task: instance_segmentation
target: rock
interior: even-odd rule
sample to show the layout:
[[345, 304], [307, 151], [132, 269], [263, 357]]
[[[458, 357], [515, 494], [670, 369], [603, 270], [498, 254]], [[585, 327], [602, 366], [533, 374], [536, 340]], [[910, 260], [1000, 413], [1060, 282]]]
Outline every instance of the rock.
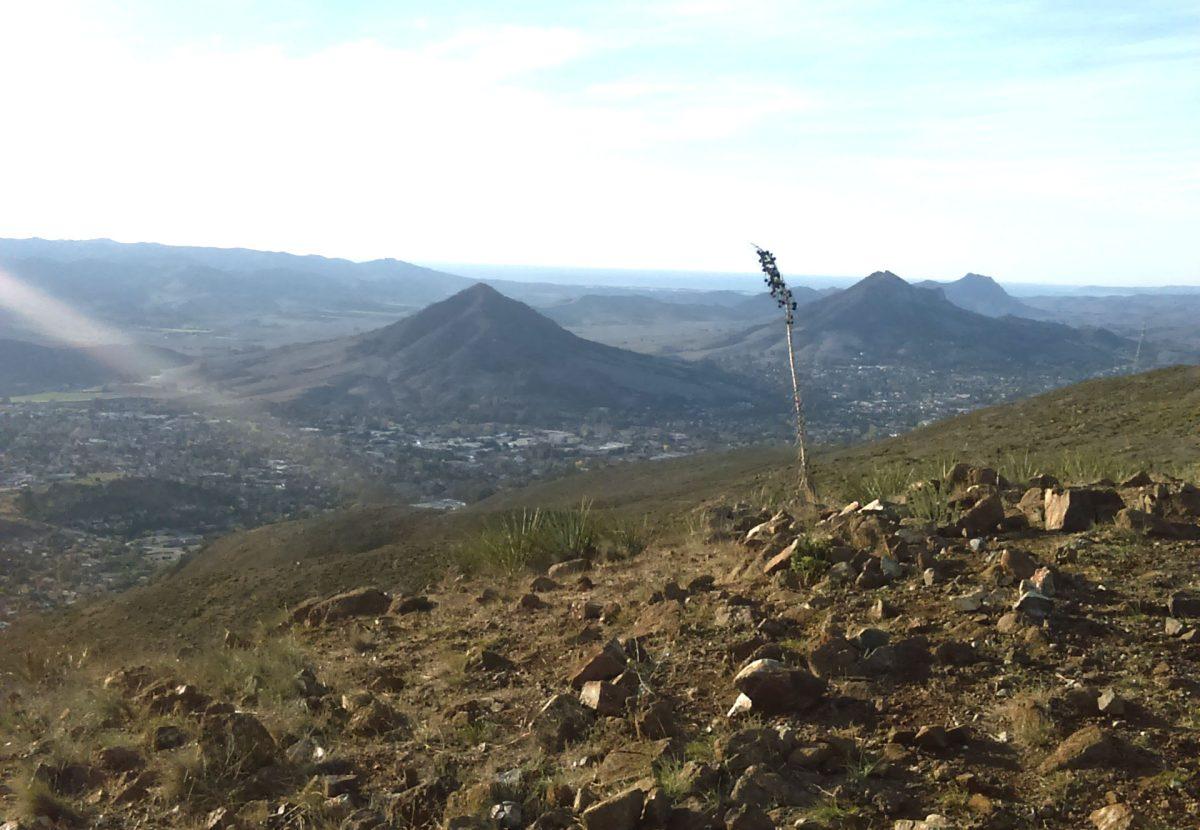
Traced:
[[627, 661], [624, 651], [618, 641], [614, 639], [609, 641], [604, 647], [594, 653], [581, 664], [572, 675], [570, 683], [573, 688], [581, 690], [586, 682], [597, 680], [610, 680], [620, 675], [625, 669]]
[[923, 726], [916, 733], [913, 743], [922, 749], [935, 751], [947, 749], [951, 746], [951, 740], [946, 728], [939, 726]]
[[1120, 716], [1124, 714], [1125, 710], [1125, 701], [1113, 689], [1108, 688], [1101, 693], [1097, 700], [1097, 708], [1101, 713], [1114, 716]]
[[138, 751], [128, 746], [115, 745], [101, 749], [98, 754], [99, 766], [108, 772], [121, 773], [139, 770], [145, 766], [145, 760]]
[[1180, 620], [1173, 618], [1168, 618], [1165, 622], [1164, 629], [1167, 636], [1172, 637], [1176, 637], [1183, 633], [1185, 626]]
[[1026, 518], [1032, 526], [1039, 527], [1043, 525], [1045, 516], [1044, 507], [1045, 503], [1044, 488], [1031, 485], [1023, 494], [1016, 507]]
[[666, 700], [660, 699], [651, 704], [637, 716], [635, 723], [637, 733], [649, 739], [656, 740], [675, 736], [679, 730], [674, 706]]
[[999, 564], [1001, 569], [1018, 580], [1030, 579], [1037, 570], [1037, 564], [1029, 554], [1019, 550], [1011, 549], [1006, 549], [1001, 552]]
[[1049, 616], [1053, 609], [1053, 601], [1048, 597], [1034, 590], [1025, 590], [1014, 605], [1012, 610], [1020, 612], [1036, 619], [1040, 619]]
[[480, 650], [473, 650], [468, 653], [465, 669], [469, 671], [498, 672], [507, 672], [515, 668], [515, 664], [505, 656], [493, 650], [485, 648]]
[[1088, 530], [1093, 524], [1112, 521], [1124, 504], [1116, 490], [1099, 488], [1046, 489], [1044, 498], [1045, 526], [1046, 531], [1079, 532]]
[[798, 806], [807, 802], [810, 797], [805, 789], [764, 765], [755, 765], [745, 770], [736, 782], [730, 795], [730, 800], [737, 804], [741, 804], [759, 808], [778, 806]]
[[189, 739], [187, 734], [178, 727], [171, 725], [164, 725], [156, 728], [151, 739], [151, 745], [155, 751], [164, 751], [178, 748], [186, 744]]
[[1171, 618], [1185, 618], [1200, 617], [1200, 596], [1193, 595], [1180, 592], [1174, 594], [1169, 598], [1167, 607]]
[[791, 669], [776, 660], [761, 659], [753, 662], [738, 672], [734, 679], [734, 686], [751, 700], [754, 710], [767, 714], [775, 714], [805, 710], [817, 705], [827, 689], [824, 681], [802, 669]]
[[985, 539], [977, 537], [975, 538], [971, 538], [968, 542], [968, 548], [974, 553], [978, 553], [982, 552], [985, 546]]
[[887, 645], [890, 640], [890, 636], [887, 632], [877, 628], [866, 627], [858, 631], [855, 635], [852, 641], [855, 646], [864, 653], [867, 653]]
[[534, 593], [547, 592], [551, 592], [557, 590], [561, 587], [559, 583], [547, 576], [537, 576], [531, 582], [529, 586], [529, 591]]
[[387, 594], [376, 588], [368, 587], [344, 592], [323, 600], [315, 599], [305, 601], [292, 610], [291, 619], [293, 623], [315, 625], [353, 617], [381, 615], [388, 610], [391, 600]]
[[991, 531], [1005, 518], [1003, 503], [998, 494], [993, 493], [982, 498], [962, 514], [957, 526], [965, 533], [971, 536], [977, 536]]
[[664, 827], [669, 819], [672, 807], [670, 796], [662, 788], [656, 787], [647, 794], [645, 799], [641, 819], [641, 827]]
[[585, 558], [577, 558], [563, 561], [550, 566], [547, 571], [547, 576], [553, 579], [559, 579], [563, 577], [579, 574], [581, 574], [590, 569], [590, 561]]
[[277, 748], [274, 740], [266, 728], [254, 715], [244, 712], [234, 712], [205, 718], [199, 740], [200, 750], [206, 762], [218, 770], [228, 770], [231, 764], [235, 766], [237, 772], [244, 774], [252, 773], [273, 763], [276, 756]]
[[787, 749], [787, 745], [775, 730], [764, 727], [755, 727], [740, 730], [734, 733], [718, 746], [718, 758], [731, 775], [737, 776], [750, 767], [760, 765], [770, 767], [778, 765]]
[[1096, 725], [1081, 728], [1066, 739], [1038, 767], [1043, 774], [1068, 769], [1081, 769], [1108, 766], [1119, 760], [1121, 750], [1117, 740]]
[[631, 672], [625, 672], [613, 681], [595, 680], [584, 683], [580, 696], [580, 702], [600, 715], [609, 716], [621, 716], [625, 714], [630, 701], [637, 694], [639, 682]]
[[543, 749], [553, 752], [561, 751], [569, 744], [580, 740], [592, 726], [593, 720], [592, 712], [572, 697], [560, 694], [550, 698], [532, 719], [531, 726], [537, 742]]
[[1141, 825], [1136, 814], [1127, 804], [1117, 803], [1098, 809], [1090, 814], [1089, 819], [1097, 830], [1134, 830]]
[[898, 612], [895, 606], [880, 597], [873, 605], [869, 613], [869, 617], [875, 621], [881, 621], [889, 619], [896, 616]]
[[841, 677], [853, 672], [860, 658], [860, 649], [844, 637], [833, 635], [825, 635], [810, 651], [808, 658], [809, 669], [817, 676], [823, 678]]
[[322, 791], [326, 798], [335, 798], [344, 794], [352, 794], [358, 792], [361, 786], [361, 781], [358, 775], [350, 774], [342, 774], [340, 775], [323, 775], [320, 780]]
[[1054, 573], [1050, 568], [1042, 567], [1036, 570], [1029, 580], [1038, 592], [1047, 597], [1054, 597], [1057, 591]]
[[521, 830], [524, 826], [524, 818], [521, 805], [511, 801], [505, 801], [493, 806], [490, 812], [489, 817], [496, 827], [502, 830]]
[[779, 553], [769, 559], [763, 566], [763, 571], [764, 575], [771, 575], [786, 571], [790, 568], [793, 556], [798, 543], [794, 542]]
[[390, 733], [402, 729], [408, 729], [410, 725], [407, 717], [382, 700], [372, 696], [369, 702], [354, 711], [347, 724], [347, 730], [353, 734], [361, 736], [375, 736]]
[[1147, 535], [1168, 538], [1174, 538], [1180, 533], [1172, 523], [1161, 517], [1138, 509], [1126, 507], [1122, 509], [1116, 514], [1114, 522], [1117, 528]]
[[635, 787], [593, 805], [583, 812], [582, 821], [585, 830], [636, 830], [640, 820], [645, 798], [645, 790]]
[[954, 597], [950, 600], [951, 606], [956, 610], [962, 612], [971, 613], [981, 610], [986, 593], [980, 590], [967, 594]]
[[527, 610], [538, 610], [549, 607], [547, 603], [542, 600], [536, 593], [526, 593], [518, 600], [518, 607]]
[[398, 597], [389, 605], [388, 614], [395, 616], [401, 616], [415, 613], [430, 612], [438, 605], [426, 596], [420, 595], [418, 596]]

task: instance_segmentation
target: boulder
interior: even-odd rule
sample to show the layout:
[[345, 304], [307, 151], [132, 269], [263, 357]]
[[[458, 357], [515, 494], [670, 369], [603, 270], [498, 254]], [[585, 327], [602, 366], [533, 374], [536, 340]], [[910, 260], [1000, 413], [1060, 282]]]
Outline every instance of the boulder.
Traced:
[[395, 616], [401, 616], [415, 613], [432, 611], [436, 607], [436, 603], [431, 600], [426, 596], [419, 595], [415, 596], [398, 597], [389, 605], [388, 613]]
[[980, 499], [963, 513], [958, 523], [958, 527], [967, 535], [976, 536], [987, 533], [995, 529], [998, 524], [1004, 520], [1005, 516], [1003, 504], [998, 494], [992, 493]]
[[1045, 527], [1046, 531], [1079, 532], [1088, 530], [1093, 524], [1111, 522], [1124, 505], [1120, 495], [1112, 488], [1069, 488], [1064, 489], [1046, 489], [1044, 499]]
[[746, 666], [734, 678], [735, 687], [750, 700], [754, 711], [773, 714], [806, 710], [816, 705], [826, 692], [826, 683], [806, 670], [789, 668], [780, 662], [772, 659], [758, 659]]
[[585, 830], [636, 830], [639, 824], [645, 799], [645, 791], [637, 786], [592, 805], [583, 812], [582, 821]]
[[381, 615], [387, 611], [392, 600], [387, 594], [376, 588], [367, 587], [344, 592], [325, 599], [309, 599], [292, 609], [291, 622], [298, 624], [315, 625], [353, 617]]
[[1164, 518], [1142, 510], [1127, 507], [1122, 509], [1115, 515], [1114, 523], [1118, 528], [1137, 533], [1165, 538], [1174, 538], [1181, 535], [1180, 529]]
[[1044, 524], [1045, 514], [1045, 499], [1043, 487], [1030, 487], [1023, 494], [1016, 508], [1025, 516], [1031, 526], [1040, 527]]

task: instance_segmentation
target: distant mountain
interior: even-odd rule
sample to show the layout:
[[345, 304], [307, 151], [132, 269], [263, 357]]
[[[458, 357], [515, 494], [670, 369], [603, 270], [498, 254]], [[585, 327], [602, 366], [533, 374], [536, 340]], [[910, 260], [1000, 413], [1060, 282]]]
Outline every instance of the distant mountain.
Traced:
[[108, 240], [56, 241], [37, 239], [0, 239], [0, 266], [15, 277], [86, 314], [124, 328], [169, 329], [175, 327], [209, 327], [231, 332], [246, 323], [261, 327], [280, 326], [280, 319], [318, 321], [326, 317], [356, 313], [391, 314], [391, 319], [448, 296], [472, 284], [470, 280], [392, 259], [358, 263], [340, 259], [248, 250], [119, 243]]
[[153, 374], [185, 363], [187, 358], [164, 349], [150, 349], [132, 346], [99, 346], [84, 348], [54, 347], [11, 339], [0, 339], [0, 396], [12, 396], [54, 391], [66, 391], [90, 388], [112, 383], [142, 380]]
[[[968, 311], [950, 302], [943, 293], [913, 286], [891, 272], [876, 272], [853, 286], [805, 306], [797, 317], [796, 348], [802, 360], [813, 365], [849, 363], [904, 364], [915, 367], [968, 369], [1027, 368], [1071, 368], [1084, 373], [1109, 370], [1132, 355], [1134, 344], [1105, 330], [1080, 330], [1061, 324], [1042, 322], [1011, 316], [995, 318]], [[751, 359], [782, 350], [782, 322], [772, 321], [718, 341], [691, 356], [730, 360]]]
[[918, 287], [923, 288], [940, 289], [950, 301], [961, 308], [991, 317], [1000, 317], [1009, 315], [1031, 319], [1046, 319], [1047, 315], [1041, 310], [1028, 305], [1016, 299], [1006, 292], [1004, 288], [991, 277], [972, 273], [968, 273], [960, 279], [946, 283], [929, 280], [913, 283]]
[[744, 383], [713, 369], [609, 347], [577, 337], [529, 307], [481, 283], [401, 321], [363, 335], [248, 354], [205, 365], [204, 372], [233, 396], [274, 404], [294, 413], [375, 412], [448, 420], [558, 423], [601, 408], [627, 419], [755, 406], [758, 395]]

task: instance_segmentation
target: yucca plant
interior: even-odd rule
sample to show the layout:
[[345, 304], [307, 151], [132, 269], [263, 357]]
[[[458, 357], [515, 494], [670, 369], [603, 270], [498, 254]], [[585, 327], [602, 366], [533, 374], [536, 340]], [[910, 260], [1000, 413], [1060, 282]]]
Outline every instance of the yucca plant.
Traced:
[[796, 304], [791, 291], [783, 279], [778, 269], [775, 257], [771, 252], [755, 245], [767, 287], [772, 297], [784, 313], [786, 329], [786, 343], [792, 388], [799, 475], [799, 486], [802, 497], [815, 502], [816, 494], [810, 475], [807, 454], [806, 424], [804, 414], [802, 397], [797, 372], [793, 341]]

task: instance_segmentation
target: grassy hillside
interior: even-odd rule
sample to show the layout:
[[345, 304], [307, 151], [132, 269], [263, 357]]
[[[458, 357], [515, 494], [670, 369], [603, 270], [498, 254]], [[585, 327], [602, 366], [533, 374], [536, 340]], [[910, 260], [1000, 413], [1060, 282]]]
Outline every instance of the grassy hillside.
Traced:
[[[696, 507], [712, 499], [745, 500], [759, 504], [787, 501], [792, 473], [790, 448], [739, 451], [617, 467], [503, 493], [455, 514], [435, 515], [383, 507], [358, 509], [309, 520], [273, 525], [224, 538], [152, 584], [72, 612], [50, 623], [52, 638], [126, 648], [132, 639], [148, 650], [211, 640], [229, 628], [244, 629], [260, 619], [273, 620], [283, 606], [311, 596], [371, 583], [412, 591], [440, 578], [455, 560], [457, 548], [506, 511], [523, 508], [568, 507], [589, 500], [600, 517], [644, 520], [652, 533], [685, 535]], [[881, 442], [818, 453], [816, 470], [822, 494], [830, 501], [898, 492], [910, 480], [931, 474], [955, 460], [997, 463], [1016, 479], [1039, 470], [1082, 481], [1144, 468], [1185, 471], [1200, 462], [1200, 367], [1174, 367], [1130, 377], [1091, 381], [1023, 401], [978, 411]], [[30, 632], [16, 632], [10, 643], [19, 644]]]

